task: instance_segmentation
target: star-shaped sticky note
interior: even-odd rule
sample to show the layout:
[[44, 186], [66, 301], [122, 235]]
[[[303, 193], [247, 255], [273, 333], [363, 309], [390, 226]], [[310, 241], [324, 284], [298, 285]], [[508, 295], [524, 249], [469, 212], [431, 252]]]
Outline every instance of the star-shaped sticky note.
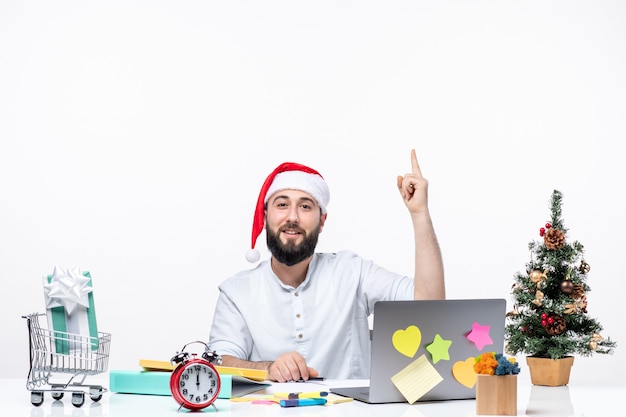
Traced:
[[433, 364], [435, 364], [440, 360], [450, 360], [449, 351], [452, 341], [444, 339], [437, 333], [432, 343], [426, 346], [426, 350], [431, 353]]
[[467, 335], [467, 339], [473, 342], [476, 346], [479, 351], [483, 349], [484, 346], [493, 344], [493, 340], [491, 338], [489, 334], [490, 330], [490, 325], [483, 326], [474, 321], [471, 332]]

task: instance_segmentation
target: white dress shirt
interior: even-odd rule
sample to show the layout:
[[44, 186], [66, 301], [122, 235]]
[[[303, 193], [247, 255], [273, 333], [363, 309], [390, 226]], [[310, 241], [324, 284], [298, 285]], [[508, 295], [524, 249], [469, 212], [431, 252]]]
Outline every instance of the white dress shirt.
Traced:
[[303, 355], [309, 365], [318, 371], [321, 376], [332, 379], [369, 379], [370, 355], [370, 337], [368, 317], [374, 312], [374, 304], [381, 300], [413, 300], [414, 286], [413, 279], [389, 271], [349, 251], [342, 251], [337, 253], [316, 253], [312, 258], [305, 281], [297, 288], [284, 285], [272, 271], [269, 260], [265, 260], [253, 269], [241, 272], [221, 283], [208, 345], [220, 355], [229, 355], [249, 361], [272, 361], [285, 352], [296, 351]]

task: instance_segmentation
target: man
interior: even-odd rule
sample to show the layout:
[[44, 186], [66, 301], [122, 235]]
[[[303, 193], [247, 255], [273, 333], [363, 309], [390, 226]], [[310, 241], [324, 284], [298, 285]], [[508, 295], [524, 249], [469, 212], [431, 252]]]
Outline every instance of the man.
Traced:
[[241, 272], [222, 283], [215, 311], [209, 344], [222, 358], [224, 366], [266, 369], [270, 380], [284, 382], [320, 376], [334, 379], [369, 378], [369, 318], [378, 300], [445, 299], [443, 263], [428, 208], [427, 195], [428, 181], [422, 176], [414, 149], [411, 153], [412, 172], [397, 177], [397, 187], [411, 217], [415, 236], [415, 269], [413, 279], [386, 270], [350, 251], [331, 253], [314, 253], [317, 241], [327, 219], [327, 206], [330, 196], [327, 184], [319, 172], [303, 165], [292, 163], [281, 164], [268, 176], [260, 192], [253, 222], [252, 249], [247, 258], [254, 263], [254, 242], [265, 227], [268, 248], [273, 256], [250, 270]]

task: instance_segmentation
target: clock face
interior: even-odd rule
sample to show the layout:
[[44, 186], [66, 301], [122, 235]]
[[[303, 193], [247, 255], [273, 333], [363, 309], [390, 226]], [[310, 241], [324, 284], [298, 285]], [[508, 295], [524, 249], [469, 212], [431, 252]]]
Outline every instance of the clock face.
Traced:
[[197, 360], [185, 363], [175, 370], [171, 380], [171, 390], [174, 397], [177, 402], [186, 408], [191, 409], [201, 409], [213, 403], [217, 397], [220, 389], [220, 383], [219, 376], [213, 367], [206, 362], [201, 360]]

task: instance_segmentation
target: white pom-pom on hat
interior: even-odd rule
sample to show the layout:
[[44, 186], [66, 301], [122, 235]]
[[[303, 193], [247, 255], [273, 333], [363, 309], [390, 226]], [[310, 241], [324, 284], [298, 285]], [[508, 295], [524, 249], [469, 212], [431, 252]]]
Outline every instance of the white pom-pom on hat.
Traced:
[[260, 253], [255, 249], [256, 241], [263, 229], [264, 225], [264, 208], [268, 198], [276, 192], [287, 189], [301, 190], [311, 195], [317, 202], [320, 206], [322, 213], [326, 213], [326, 208], [330, 199], [330, 195], [328, 187], [325, 181], [319, 172], [311, 168], [301, 164], [290, 162], [285, 162], [277, 167], [266, 179], [261, 189], [257, 202], [253, 219], [251, 247], [246, 254], [246, 259], [252, 263], [257, 262], [260, 258]]
[[248, 251], [246, 253], [246, 260], [251, 263], [255, 263], [255, 262], [259, 261], [260, 257], [260, 252], [256, 249], [248, 249]]

